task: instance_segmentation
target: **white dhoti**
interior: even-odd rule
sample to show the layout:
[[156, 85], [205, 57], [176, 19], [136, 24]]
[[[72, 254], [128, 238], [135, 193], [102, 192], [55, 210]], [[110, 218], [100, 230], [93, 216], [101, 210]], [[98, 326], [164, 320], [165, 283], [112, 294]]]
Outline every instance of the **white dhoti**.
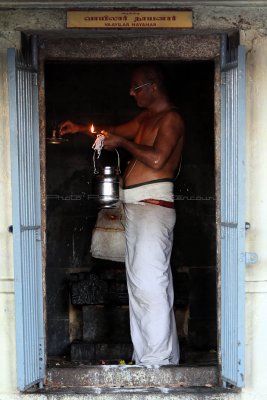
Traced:
[[173, 232], [176, 216], [174, 209], [143, 203], [136, 204], [130, 203], [125, 203], [126, 225], [126, 266], [129, 297], [130, 322], [131, 334], [134, 349], [133, 360], [140, 365], [162, 365], [179, 364], [179, 348], [175, 320], [173, 310], [173, 286], [170, 261], [173, 239]]

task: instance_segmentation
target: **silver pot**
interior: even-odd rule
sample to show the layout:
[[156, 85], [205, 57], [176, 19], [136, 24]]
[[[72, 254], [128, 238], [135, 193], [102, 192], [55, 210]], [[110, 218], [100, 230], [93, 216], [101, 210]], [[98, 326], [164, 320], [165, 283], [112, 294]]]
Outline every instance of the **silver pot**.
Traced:
[[96, 169], [95, 160], [95, 151], [93, 156], [94, 168], [94, 173], [93, 190], [94, 196], [100, 208], [113, 208], [117, 206], [119, 202], [119, 196], [121, 180], [120, 173], [120, 163], [119, 154], [117, 150], [116, 150], [118, 158], [118, 166], [105, 166], [100, 169]]

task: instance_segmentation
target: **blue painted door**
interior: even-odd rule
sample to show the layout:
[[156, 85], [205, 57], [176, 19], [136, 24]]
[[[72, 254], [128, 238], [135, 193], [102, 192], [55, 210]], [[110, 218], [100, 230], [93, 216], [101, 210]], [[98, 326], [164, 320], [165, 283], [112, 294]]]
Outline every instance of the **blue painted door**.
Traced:
[[245, 281], [245, 179], [245, 56], [245, 50], [244, 46], [231, 47], [227, 38], [223, 36], [221, 58], [221, 348], [222, 378], [225, 385], [244, 386], [244, 347], [245, 291], [244, 287]]
[[18, 389], [23, 390], [37, 383], [41, 384], [44, 377], [44, 332], [43, 309], [41, 241], [40, 184], [39, 151], [38, 100], [37, 73], [29, 55], [26, 59], [14, 49], [8, 49], [8, 79], [10, 114], [10, 128], [12, 175], [13, 240], [14, 256], [15, 291], [16, 313], [16, 341], [17, 375]]

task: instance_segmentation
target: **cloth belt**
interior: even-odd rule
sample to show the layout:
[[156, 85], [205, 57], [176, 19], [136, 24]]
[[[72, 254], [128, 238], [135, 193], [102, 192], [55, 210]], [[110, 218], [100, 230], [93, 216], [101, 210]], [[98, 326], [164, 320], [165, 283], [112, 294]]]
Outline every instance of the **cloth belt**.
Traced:
[[175, 207], [174, 202], [161, 200], [151, 199], [144, 199], [146, 200], [141, 200], [141, 202], [143, 202], [156, 205], [162, 206], [162, 207], [174, 209]]

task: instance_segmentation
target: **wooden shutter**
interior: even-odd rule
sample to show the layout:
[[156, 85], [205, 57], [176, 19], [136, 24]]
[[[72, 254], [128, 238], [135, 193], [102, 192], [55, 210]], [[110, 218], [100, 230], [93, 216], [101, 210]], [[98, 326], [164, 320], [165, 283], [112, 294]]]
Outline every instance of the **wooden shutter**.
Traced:
[[230, 384], [239, 387], [244, 386], [244, 352], [245, 284], [245, 101], [245, 48], [241, 46], [232, 46], [225, 35], [222, 40], [221, 59], [221, 346], [222, 368], [222, 378], [225, 384]]
[[37, 74], [36, 65], [33, 65], [32, 58], [29, 54], [25, 57], [14, 49], [8, 49], [8, 65], [10, 117], [11, 154], [12, 170], [12, 198], [13, 220], [13, 236], [15, 287], [16, 317], [16, 348], [18, 389], [23, 390], [36, 383], [41, 384], [44, 377], [44, 333], [43, 310], [42, 275], [41, 243], [40, 184], [39, 151], [38, 102]]

